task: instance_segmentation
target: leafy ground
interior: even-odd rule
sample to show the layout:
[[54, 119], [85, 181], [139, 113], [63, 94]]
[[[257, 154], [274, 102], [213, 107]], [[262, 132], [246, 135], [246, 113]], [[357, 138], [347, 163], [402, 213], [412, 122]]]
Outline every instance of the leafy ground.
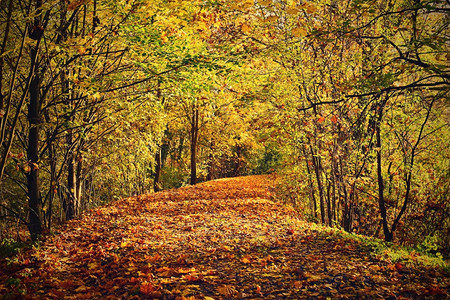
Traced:
[[448, 275], [437, 269], [419, 267], [377, 258], [359, 240], [346, 238], [339, 234], [299, 220], [296, 213], [290, 208], [270, 200], [272, 196], [270, 190], [275, 178], [264, 176], [252, 176], [214, 181], [194, 186], [124, 199], [108, 206], [95, 209], [84, 215], [82, 219], [68, 222], [60, 232], [50, 237], [39, 246], [20, 254], [14, 259], [2, 262], [0, 274], [0, 293], [5, 298], [96, 299], [234, 299], [358, 299], [362, 298], [415, 299], [445, 299], [450, 292]]

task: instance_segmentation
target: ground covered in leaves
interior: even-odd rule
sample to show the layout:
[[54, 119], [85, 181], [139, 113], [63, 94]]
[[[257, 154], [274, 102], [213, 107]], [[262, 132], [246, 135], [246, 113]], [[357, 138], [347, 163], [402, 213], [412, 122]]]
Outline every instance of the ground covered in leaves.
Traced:
[[2, 262], [0, 274], [0, 294], [3, 298], [60, 299], [293, 299], [445, 299], [450, 292], [448, 275], [439, 270], [416, 267], [377, 258], [359, 241], [342, 237], [337, 232], [322, 230], [318, 227], [300, 220], [292, 209], [272, 200], [271, 188], [275, 178], [268, 176], [251, 176], [218, 180], [184, 188], [124, 199], [107, 206], [92, 210], [79, 220], [69, 222], [56, 234], [50, 237], [38, 247], [19, 254], [15, 259]]

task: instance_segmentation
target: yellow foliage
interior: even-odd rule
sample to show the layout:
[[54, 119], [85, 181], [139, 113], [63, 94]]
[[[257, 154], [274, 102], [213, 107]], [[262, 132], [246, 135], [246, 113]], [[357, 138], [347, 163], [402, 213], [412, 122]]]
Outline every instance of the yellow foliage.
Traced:
[[272, 4], [272, 0], [262, 0], [257, 2], [261, 5], [267, 6], [271, 4]]
[[303, 27], [298, 26], [292, 29], [292, 34], [293, 36], [298, 38], [301, 37], [305, 37], [307, 34], [307, 32], [305, 28]]
[[251, 29], [249, 25], [248, 27], [248, 25], [244, 23], [244, 24], [241, 25], [241, 30], [243, 33], [247, 33], [246, 34], [251, 32]]
[[265, 22], [270, 23], [276, 22], [278, 20], [278, 16], [270, 16], [266, 18], [265, 21]]
[[304, 8], [305, 10], [308, 14], [311, 14], [317, 11], [317, 5], [312, 2], [305, 2], [302, 6], [303, 10]]
[[287, 14], [291, 15], [295, 15], [295, 14], [299, 13], [299, 9], [294, 5], [291, 6], [286, 9]]

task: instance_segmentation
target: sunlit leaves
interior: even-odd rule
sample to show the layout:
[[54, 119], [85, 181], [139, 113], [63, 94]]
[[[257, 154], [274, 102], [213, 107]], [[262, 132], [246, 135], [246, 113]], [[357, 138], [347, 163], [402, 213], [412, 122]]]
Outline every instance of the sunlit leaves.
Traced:
[[299, 38], [299, 37], [303, 37], [307, 35], [307, 31], [304, 27], [298, 26], [294, 28], [293, 27], [292, 32], [293, 36]]

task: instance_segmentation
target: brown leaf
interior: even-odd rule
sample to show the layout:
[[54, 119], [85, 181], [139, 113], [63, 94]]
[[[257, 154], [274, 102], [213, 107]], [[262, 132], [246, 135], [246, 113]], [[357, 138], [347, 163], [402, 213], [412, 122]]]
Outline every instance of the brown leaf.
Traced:
[[238, 293], [238, 292], [233, 286], [229, 285], [222, 285], [217, 288], [218, 293], [222, 295], [222, 296], [229, 297], [235, 297]]
[[144, 281], [146, 282], [141, 283], [140, 290], [140, 292], [146, 295], [150, 295], [156, 290], [151, 282]]

